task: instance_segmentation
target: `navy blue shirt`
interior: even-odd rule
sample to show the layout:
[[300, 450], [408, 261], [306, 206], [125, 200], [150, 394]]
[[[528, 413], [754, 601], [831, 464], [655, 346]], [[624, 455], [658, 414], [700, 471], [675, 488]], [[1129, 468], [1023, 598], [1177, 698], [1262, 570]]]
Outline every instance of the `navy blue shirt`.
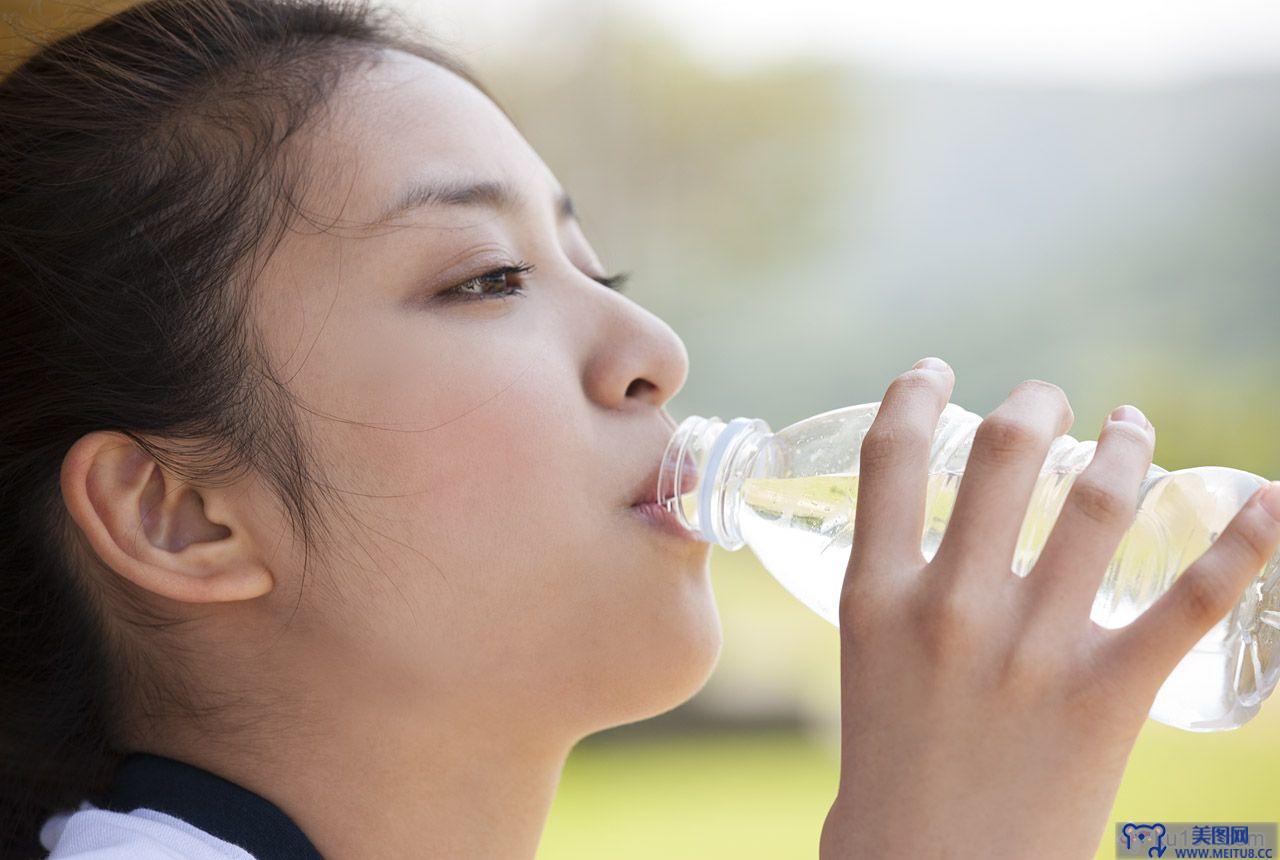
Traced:
[[253, 791], [204, 769], [169, 757], [147, 753], [129, 753], [120, 763], [107, 794], [92, 801], [99, 808], [126, 813], [141, 808], [156, 810], [187, 822], [217, 838], [242, 848], [259, 860], [323, 860], [322, 856], [298, 825], [277, 806]]

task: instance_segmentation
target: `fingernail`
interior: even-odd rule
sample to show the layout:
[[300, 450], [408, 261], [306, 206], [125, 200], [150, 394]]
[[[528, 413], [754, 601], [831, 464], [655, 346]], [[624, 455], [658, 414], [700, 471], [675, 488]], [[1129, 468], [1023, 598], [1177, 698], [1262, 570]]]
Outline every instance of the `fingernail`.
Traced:
[[1150, 423], [1143, 414], [1137, 407], [1126, 404], [1116, 408], [1110, 413], [1109, 418], [1112, 421], [1121, 421], [1131, 423], [1140, 427], [1151, 427]]
[[1276, 521], [1280, 523], [1280, 481], [1271, 481], [1263, 491], [1259, 501], [1266, 512]]
[[950, 367], [946, 362], [936, 357], [925, 357], [918, 361], [913, 367], [917, 369], [945, 370]]

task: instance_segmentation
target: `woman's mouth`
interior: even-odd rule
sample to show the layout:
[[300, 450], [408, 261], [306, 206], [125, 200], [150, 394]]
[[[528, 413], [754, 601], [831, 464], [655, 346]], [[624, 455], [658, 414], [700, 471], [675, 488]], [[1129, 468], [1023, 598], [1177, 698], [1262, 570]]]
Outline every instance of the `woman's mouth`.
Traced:
[[673, 513], [655, 501], [649, 501], [632, 505], [629, 509], [651, 525], [674, 536], [692, 541], [703, 542], [697, 534], [685, 528]]

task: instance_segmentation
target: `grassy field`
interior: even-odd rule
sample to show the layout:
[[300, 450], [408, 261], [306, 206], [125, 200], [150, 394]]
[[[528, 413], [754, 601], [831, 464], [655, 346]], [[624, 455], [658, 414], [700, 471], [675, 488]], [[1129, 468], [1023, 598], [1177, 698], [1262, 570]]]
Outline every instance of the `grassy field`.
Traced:
[[747, 858], [816, 857], [819, 831], [836, 788], [838, 761], [821, 746], [804, 740], [801, 736], [691, 737], [676, 740], [632, 741], [579, 747], [571, 756], [538, 855], [549, 860], [660, 858]]
[[[819, 831], [836, 786], [838, 763], [822, 745], [794, 735], [694, 737], [580, 746], [570, 758], [538, 855], [544, 860], [733, 858], [737, 860], [816, 857]], [[1235, 733], [1191, 734], [1149, 722], [1138, 740], [1110, 820], [1274, 821], [1280, 818], [1280, 708], [1274, 708]], [[1115, 857], [1109, 831], [1101, 844], [1096, 858]]]

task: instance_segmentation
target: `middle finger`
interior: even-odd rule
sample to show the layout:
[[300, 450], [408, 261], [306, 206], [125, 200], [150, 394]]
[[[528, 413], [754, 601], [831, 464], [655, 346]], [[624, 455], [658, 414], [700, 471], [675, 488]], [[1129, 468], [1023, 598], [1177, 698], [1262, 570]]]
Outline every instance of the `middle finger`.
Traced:
[[1068, 431], [1075, 418], [1062, 388], [1039, 379], [1029, 379], [1016, 386], [1005, 401], [984, 419], [976, 432], [950, 518], [931, 565], [956, 570], [958, 575], [1001, 582], [1012, 575], [1012, 560], [1032, 493], [1053, 440]]

